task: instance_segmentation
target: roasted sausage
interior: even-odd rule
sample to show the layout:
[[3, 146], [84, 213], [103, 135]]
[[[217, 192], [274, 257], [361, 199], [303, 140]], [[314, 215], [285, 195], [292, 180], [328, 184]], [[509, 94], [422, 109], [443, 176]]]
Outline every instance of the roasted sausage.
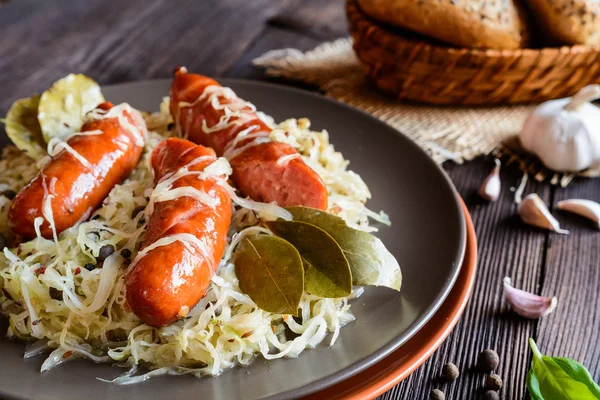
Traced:
[[[152, 153], [151, 162], [158, 185], [153, 195], [157, 197], [158, 187], [167, 183], [162, 189], [162, 195], [167, 195], [168, 200], [155, 203], [140, 251], [131, 265], [126, 277], [126, 296], [128, 304], [137, 316], [148, 325], [159, 327], [167, 325], [188, 313], [204, 295], [223, 255], [232, 211], [232, 203], [227, 191], [211, 175], [203, 178], [197, 174], [217, 159], [213, 150], [180, 138], [170, 138], [160, 143]], [[207, 194], [211, 204], [189, 193]], [[169, 197], [167, 191], [179, 190], [181, 195]], [[178, 171], [190, 171], [177, 176]]]
[[98, 208], [114, 186], [129, 176], [139, 161], [145, 142], [146, 126], [140, 114], [126, 104], [115, 106], [108, 102], [100, 105], [94, 112], [95, 118], [83, 125], [80, 133], [70, 137], [65, 143], [57, 141], [56, 151], [63, 147], [18, 194], [13, 201], [9, 210], [8, 221], [10, 226], [15, 233], [27, 239], [36, 237], [34, 222], [37, 217], [45, 218], [40, 228], [44, 238], [51, 238], [53, 234], [49, 219], [53, 221], [57, 234], [81, 221], [86, 220], [94, 210]]
[[225, 156], [229, 160], [233, 170], [231, 178], [242, 193], [257, 201], [274, 202], [281, 206], [302, 205], [326, 210], [328, 198], [326, 186], [320, 176], [305, 163], [293, 147], [288, 144], [270, 141], [269, 136], [272, 130], [257, 116], [253, 107], [236, 96], [230, 89], [224, 88], [212, 79], [200, 75], [187, 73], [186, 68], [177, 68], [170, 92], [170, 109], [180, 133], [194, 142], [213, 148], [219, 156]]

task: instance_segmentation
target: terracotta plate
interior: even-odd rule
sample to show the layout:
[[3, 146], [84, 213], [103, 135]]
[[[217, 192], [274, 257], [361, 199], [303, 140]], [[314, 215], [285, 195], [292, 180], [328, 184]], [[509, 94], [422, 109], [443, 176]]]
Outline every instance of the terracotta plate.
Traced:
[[[267, 362], [259, 358], [251, 367], [234, 369], [215, 379], [196, 379], [188, 377], [161, 377], [137, 386], [117, 386], [97, 381], [95, 377], [112, 378], [124, 371], [108, 365], [97, 365], [84, 360], [73, 361], [42, 375], [38, 372], [42, 359], [22, 360], [23, 344], [0, 339], [0, 397], [54, 399], [80, 398], [95, 399], [115, 398], [144, 399], [152, 397], [185, 399], [210, 398], [261, 398], [280, 399], [304, 396], [343, 381], [382, 360], [412, 337], [430, 319], [447, 297], [460, 271], [466, 244], [466, 228], [459, 198], [445, 173], [415, 144], [392, 128], [367, 114], [313, 93], [265, 83], [223, 79], [223, 84], [230, 86], [241, 96], [278, 120], [293, 117], [310, 117], [315, 128], [329, 130], [332, 142], [351, 162], [350, 167], [362, 176], [372, 190], [373, 199], [368, 203], [371, 209], [388, 211], [393, 223], [391, 227], [382, 227], [378, 235], [399, 261], [403, 271], [404, 283], [401, 294], [385, 288], [369, 288], [362, 297], [353, 302], [352, 309], [358, 319], [342, 329], [339, 339], [333, 347], [323, 345], [312, 351], [307, 351], [299, 358]], [[155, 110], [163, 96], [167, 96], [169, 80], [140, 82], [103, 88], [106, 99], [116, 103], [126, 101], [140, 109]]]

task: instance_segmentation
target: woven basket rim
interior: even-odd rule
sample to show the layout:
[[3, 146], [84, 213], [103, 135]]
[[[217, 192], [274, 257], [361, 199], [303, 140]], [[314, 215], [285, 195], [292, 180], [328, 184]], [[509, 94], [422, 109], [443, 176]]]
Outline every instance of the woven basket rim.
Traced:
[[406, 41], [408, 40], [416, 43], [423, 44], [425, 48], [429, 48], [433, 51], [442, 51], [450, 54], [459, 56], [468, 54], [476, 56], [494, 57], [497, 58], [526, 56], [547, 55], [559, 53], [568, 54], [596, 53], [600, 52], [600, 45], [592, 46], [582, 45], [538, 48], [506, 49], [492, 49], [470, 48], [448, 47], [435, 44], [425, 40], [410, 39], [390, 30], [384, 25], [375, 20], [362, 11], [356, 0], [347, 0], [346, 5], [348, 18], [359, 18], [364, 23], [368, 24], [370, 29], [376, 30], [379, 34], [387, 36], [396, 40]]

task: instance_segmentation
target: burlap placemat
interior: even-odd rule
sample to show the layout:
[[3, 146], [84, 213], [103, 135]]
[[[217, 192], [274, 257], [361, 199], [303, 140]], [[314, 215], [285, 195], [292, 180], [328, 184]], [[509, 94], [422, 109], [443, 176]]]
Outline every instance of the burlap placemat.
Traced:
[[[368, 112], [385, 121], [412, 139], [429, 153], [439, 163], [450, 160], [460, 163], [482, 155], [493, 154], [504, 159], [505, 163], [518, 163], [521, 169], [539, 181], [546, 180], [565, 186], [574, 178], [575, 174], [558, 174], [544, 168], [542, 164], [520, 147], [517, 137], [523, 123], [535, 106], [457, 107], [419, 105], [399, 101], [380, 93], [370, 81], [352, 49], [352, 41], [347, 37], [323, 44], [305, 53], [295, 49], [272, 50], [252, 61], [255, 66], [265, 68], [268, 75], [288, 78], [315, 85], [324, 91], [326, 95]], [[589, 176], [600, 176], [600, 170], [588, 170], [576, 175]]]

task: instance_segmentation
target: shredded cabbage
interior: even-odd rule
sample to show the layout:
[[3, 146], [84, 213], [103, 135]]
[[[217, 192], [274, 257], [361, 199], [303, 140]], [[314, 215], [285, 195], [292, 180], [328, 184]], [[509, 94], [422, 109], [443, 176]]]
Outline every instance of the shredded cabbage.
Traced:
[[[350, 298], [327, 299], [305, 294], [300, 304], [301, 312], [299, 318], [266, 312], [258, 308], [249, 297], [240, 291], [232, 260], [234, 249], [245, 235], [270, 232], [259, 225], [259, 219], [292, 218], [288, 212], [274, 204], [265, 204], [241, 198], [225, 180], [229, 172], [225, 159], [216, 160], [199, 178], [211, 176], [227, 189], [235, 204], [226, 250], [206, 295], [184, 318], [169, 326], [158, 329], [143, 324], [126, 306], [124, 275], [131, 261], [144, 255], [138, 252], [146, 227], [149, 196], [154, 190], [153, 176], [149, 163], [150, 152], [159, 142], [173, 133], [167, 97], [161, 105], [159, 113], [144, 115], [150, 129], [140, 163], [128, 179], [114, 188], [98, 210], [92, 213], [91, 218], [63, 232], [52, 240], [42, 238], [37, 224], [38, 237], [14, 247], [6, 247], [0, 256], [0, 310], [9, 320], [8, 337], [38, 340], [24, 355], [30, 357], [48, 349], [53, 349], [41, 368], [45, 371], [73, 358], [85, 358], [98, 362], [113, 362], [131, 369], [113, 382], [119, 384], [134, 384], [154, 376], [168, 374], [216, 375], [235, 365], [248, 365], [257, 354], [268, 359], [299, 356], [305, 349], [314, 348], [331, 333], [330, 345], [334, 344], [342, 327], [354, 319], [348, 300], [363, 293], [358, 287]], [[369, 225], [369, 217], [387, 222], [386, 214], [376, 214], [364, 206], [370, 195], [368, 188], [358, 175], [347, 169], [348, 162], [329, 144], [327, 132], [312, 132], [308, 120], [288, 120], [276, 126], [271, 120], [263, 116], [275, 129], [272, 139], [286, 142], [297, 148], [304, 160], [322, 176], [329, 190], [331, 211], [345, 219], [351, 226], [368, 231], [376, 230]], [[0, 190], [20, 190], [39, 170], [35, 162], [9, 145], [3, 151], [0, 163]], [[9, 200], [0, 195], [0, 232], [9, 244], [14, 239], [7, 224]], [[115, 246], [116, 251], [102, 262], [97, 261], [101, 248], [107, 245]], [[182, 191], [181, 195], [197, 197], [197, 193]], [[132, 256], [124, 258], [121, 254], [126, 248]], [[140, 364], [149, 370], [138, 373]], [[231, 115], [242, 108], [229, 105], [233, 109]], [[47, 197], [51, 198], [53, 189], [49, 186]]]

